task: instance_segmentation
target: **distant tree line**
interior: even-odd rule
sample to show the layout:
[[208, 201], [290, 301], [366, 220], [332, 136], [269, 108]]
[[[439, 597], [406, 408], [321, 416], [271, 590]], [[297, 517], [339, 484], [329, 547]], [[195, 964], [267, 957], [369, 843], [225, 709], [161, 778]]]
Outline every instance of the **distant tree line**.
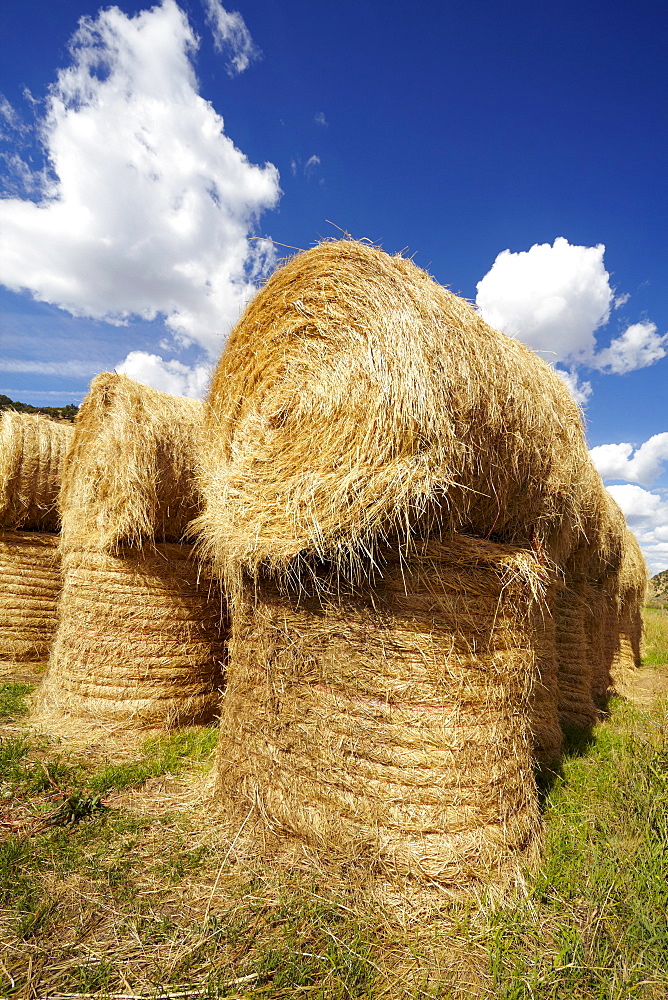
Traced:
[[6, 395], [0, 393], [0, 410], [8, 409], [12, 409], [19, 412], [44, 414], [56, 419], [64, 419], [70, 421], [74, 421], [79, 409], [77, 405], [71, 403], [61, 407], [57, 407], [45, 406], [37, 407], [30, 404], [14, 401]]

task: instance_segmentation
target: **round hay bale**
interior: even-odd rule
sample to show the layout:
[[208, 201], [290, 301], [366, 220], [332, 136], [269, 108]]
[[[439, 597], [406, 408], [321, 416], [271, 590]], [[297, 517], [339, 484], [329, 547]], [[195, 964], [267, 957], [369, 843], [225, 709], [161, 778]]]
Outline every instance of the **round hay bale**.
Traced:
[[125, 551], [119, 556], [83, 551], [63, 554], [63, 589], [58, 611], [59, 623], [39, 701], [40, 711], [66, 713], [72, 716], [131, 721], [142, 724], [177, 725], [209, 720], [217, 711], [223, 679], [225, 647], [221, 631], [222, 608], [219, 589], [201, 576], [190, 546], [158, 543], [151, 551]]
[[198, 522], [203, 549], [222, 575], [240, 564], [253, 573], [261, 566], [294, 573], [297, 560], [310, 556], [334, 560], [348, 576], [380, 538], [396, 537], [409, 549], [414, 534], [455, 531], [477, 536], [532, 545], [561, 560], [586, 526], [589, 460], [578, 408], [558, 375], [525, 345], [490, 328], [469, 304], [446, 290], [408, 260], [390, 256], [367, 244], [345, 240], [325, 243], [298, 255], [274, 275], [247, 308], [232, 334], [213, 379], [206, 412], [201, 465], [203, 512]]
[[396, 549], [382, 552], [375, 578], [364, 584], [290, 595], [263, 574], [234, 595], [227, 688], [221, 712], [217, 793], [220, 800], [243, 815], [252, 804], [272, 831], [295, 836], [325, 855], [370, 857], [391, 875], [464, 887], [502, 874], [533, 854], [539, 834], [538, 800], [534, 779], [534, 693], [544, 665], [554, 661], [544, 604], [547, 576], [529, 552], [476, 539], [455, 537], [423, 544], [407, 565]]
[[198, 502], [194, 485], [194, 456], [203, 414], [202, 402], [174, 396], [146, 387], [123, 375], [103, 373], [93, 380], [76, 420], [73, 441], [68, 455], [59, 502], [63, 521], [61, 546], [64, 552], [83, 550], [114, 553], [127, 545], [140, 547], [145, 542], [182, 540], [186, 527], [198, 510]]
[[644, 625], [642, 610], [646, 599], [648, 576], [645, 560], [637, 540], [631, 531], [626, 530], [624, 549], [620, 567], [610, 596], [616, 628], [614, 645], [609, 654], [611, 662], [610, 670], [611, 688], [617, 694], [628, 696], [631, 692], [636, 669], [640, 666]]
[[73, 434], [72, 424], [55, 422], [46, 416], [21, 413], [5, 409], [0, 415], [0, 528], [42, 531], [57, 531], [60, 525], [57, 503], [65, 455]]
[[17, 662], [46, 659], [56, 630], [56, 608], [61, 586], [60, 561], [57, 547], [58, 537], [52, 534], [33, 532], [16, 532], [2, 531], [0, 535], [0, 659]]
[[588, 472], [591, 485], [589, 493], [591, 506], [587, 514], [588, 532], [571, 553], [564, 568], [565, 586], [557, 601], [557, 642], [562, 720], [578, 727], [591, 727], [598, 717], [598, 707], [604, 708], [611, 689], [612, 650], [618, 628], [614, 610], [611, 604], [611, 595], [616, 587], [625, 544], [626, 524], [621, 510], [603, 485], [598, 473], [593, 466]]

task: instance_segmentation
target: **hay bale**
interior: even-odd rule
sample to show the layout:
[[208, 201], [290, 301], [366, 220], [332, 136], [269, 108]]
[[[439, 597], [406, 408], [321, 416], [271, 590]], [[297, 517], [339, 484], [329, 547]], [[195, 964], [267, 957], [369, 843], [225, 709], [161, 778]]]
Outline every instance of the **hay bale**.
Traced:
[[644, 626], [642, 611], [646, 599], [648, 576], [645, 560], [635, 536], [628, 529], [625, 533], [625, 544], [620, 567], [609, 597], [615, 624], [614, 643], [610, 652], [610, 686], [612, 691], [626, 697], [631, 693], [635, 672], [641, 663], [641, 650]]
[[200, 573], [189, 545], [157, 544], [152, 551], [124, 550], [119, 556], [83, 551], [66, 553], [63, 557], [63, 589], [58, 611], [58, 629], [40, 699], [39, 711], [66, 713], [74, 716], [168, 725], [204, 721], [216, 714], [222, 684], [225, 655], [219, 592]]
[[57, 549], [57, 536], [45, 533], [2, 531], [0, 535], [0, 659], [17, 662], [45, 659], [56, 631], [56, 608], [61, 586], [60, 561]]
[[357, 241], [327, 242], [297, 256], [275, 274], [248, 307], [233, 332], [213, 378], [205, 421], [201, 480], [205, 506], [199, 521], [202, 546], [222, 574], [241, 564], [253, 573], [261, 566], [292, 573], [304, 557], [334, 560], [349, 576], [363, 552], [382, 538], [397, 536], [408, 549], [415, 534], [453, 531], [534, 546], [561, 560], [584, 530], [589, 486], [585, 472], [590, 466], [579, 411], [560, 377], [528, 347], [490, 328], [470, 305], [437, 284], [410, 261]]
[[395, 547], [378, 554], [376, 578], [346, 589], [340, 582], [292, 595], [263, 575], [235, 593], [227, 688], [221, 711], [217, 796], [246, 814], [253, 803], [271, 830], [297, 837], [324, 854], [375, 858], [388, 874], [464, 887], [511, 870], [519, 857], [531, 857], [539, 834], [538, 803], [533, 773], [534, 693], [544, 664], [554, 663], [544, 604], [547, 576], [528, 551], [457, 536], [424, 543], [407, 565]]
[[0, 528], [42, 531], [57, 531], [59, 527], [57, 501], [65, 455], [72, 438], [73, 430], [70, 424], [57, 422], [45, 416], [20, 413], [5, 409], [0, 415]]
[[611, 642], [616, 634], [617, 626], [611, 602], [611, 592], [616, 586], [625, 543], [626, 526], [623, 514], [604, 486], [593, 465], [588, 471], [590, 505], [586, 518], [589, 526], [587, 536], [582, 538], [567, 560], [564, 569], [564, 586], [558, 596], [556, 607], [556, 631], [560, 709], [562, 721], [579, 728], [590, 728], [598, 717], [598, 708], [604, 708], [611, 689]]
[[68, 455], [60, 498], [60, 506], [63, 520], [62, 549], [66, 552], [81, 550], [115, 553], [127, 545], [139, 547], [146, 541], [181, 541], [186, 527], [199, 508], [193, 480], [195, 444], [201, 427], [203, 403], [169, 395], [144, 386], [123, 375], [103, 373], [93, 380], [76, 420], [72, 446]]

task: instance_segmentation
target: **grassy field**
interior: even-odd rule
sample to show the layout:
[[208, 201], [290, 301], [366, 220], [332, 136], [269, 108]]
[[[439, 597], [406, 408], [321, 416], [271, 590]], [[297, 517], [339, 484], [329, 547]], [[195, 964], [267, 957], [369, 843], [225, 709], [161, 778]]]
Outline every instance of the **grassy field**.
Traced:
[[428, 912], [378, 903], [358, 870], [323, 871], [307, 859], [268, 865], [245, 847], [242, 832], [211, 821], [207, 802], [216, 740], [215, 729], [199, 727], [140, 741], [58, 739], [29, 730], [22, 721], [29, 684], [7, 683], [0, 688], [0, 938], [0, 997], [45, 998], [241, 997], [372, 998], [480, 997], [507, 1000], [668, 998], [668, 703], [661, 696], [668, 660], [668, 611], [647, 611], [647, 657], [652, 705], [617, 701], [586, 744], [575, 739], [562, 771], [547, 793], [545, 811], [546, 844], [541, 868], [513, 898], [444, 902]]

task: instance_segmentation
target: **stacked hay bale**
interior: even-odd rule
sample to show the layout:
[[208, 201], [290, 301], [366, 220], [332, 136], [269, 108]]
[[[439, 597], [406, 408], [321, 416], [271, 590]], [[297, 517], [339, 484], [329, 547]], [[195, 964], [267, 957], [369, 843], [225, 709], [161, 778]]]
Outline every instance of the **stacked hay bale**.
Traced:
[[646, 599], [648, 577], [646, 564], [636, 538], [629, 530], [624, 532], [624, 546], [618, 573], [613, 585], [608, 587], [608, 599], [615, 627], [612, 633], [615, 638], [614, 646], [608, 650], [610, 665], [610, 688], [612, 692], [625, 696], [631, 693], [636, 668], [640, 665], [643, 633], [642, 609]]
[[57, 499], [65, 454], [72, 437], [72, 425], [56, 422], [46, 417], [5, 410], [0, 417], [0, 659], [15, 662], [41, 660], [46, 657], [56, 629], [56, 606], [61, 584], [56, 532], [59, 527]]
[[212, 599], [213, 582], [204, 576], [183, 536], [198, 504], [193, 478], [195, 446], [202, 422], [203, 404], [147, 388], [124, 376], [106, 373], [95, 378], [78, 416], [60, 497], [63, 526], [61, 541], [64, 581], [57, 634], [41, 696], [41, 710], [99, 719], [131, 720], [143, 724], [171, 724], [199, 721], [214, 715], [220, 695], [224, 656], [221, 598]]
[[537, 795], [531, 772], [533, 742], [545, 757], [560, 747], [549, 565], [564, 561], [586, 534], [596, 498], [579, 412], [559, 377], [526, 347], [490, 329], [472, 309], [406, 260], [389, 257], [369, 245], [348, 241], [319, 245], [277, 272], [249, 307], [233, 333], [213, 379], [202, 445], [200, 544], [228, 586], [232, 604], [231, 656], [221, 726], [219, 789], [222, 798], [254, 803], [268, 824], [330, 851], [361, 843], [391, 871], [461, 884], [508, 866], [533, 844], [538, 826]]
[[591, 483], [591, 506], [586, 516], [588, 531], [566, 560], [563, 570], [563, 584], [558, 592], [555, 615], [558, 669], [559, 711], [561, 721], [572, 728], [591, 728], [597, 719], [599, 707], [604, 704], [610, 689], [610, 636], [615, 634], [617, 625], [611, 605], [611, 586], [616, 586], [626, 531], [624, 517], [613, 499], [604, 487], [593, 465], [587, 474]]

